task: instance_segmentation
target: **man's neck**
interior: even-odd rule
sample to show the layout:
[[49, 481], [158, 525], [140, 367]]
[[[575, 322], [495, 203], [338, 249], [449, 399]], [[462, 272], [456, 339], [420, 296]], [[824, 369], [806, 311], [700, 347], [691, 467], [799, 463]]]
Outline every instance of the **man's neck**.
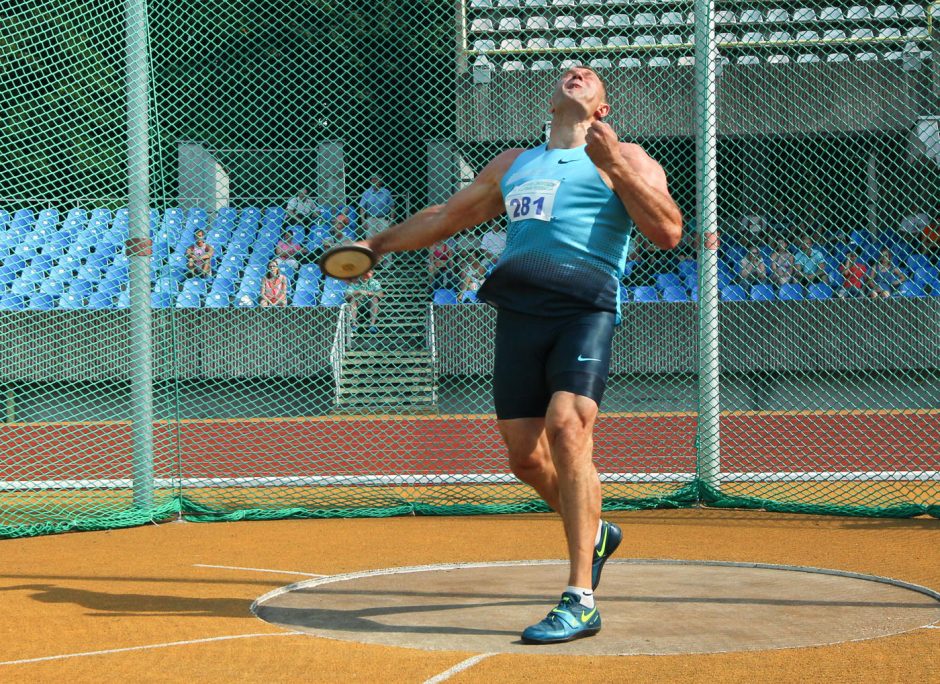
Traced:
[[570, 117], [556, 112], [552, 120], [551, 132], [548, 143], [548, 149], [571, 149], [585, 144], [587, 132], [594, 120], [592, 115], [585, 119], [582, 111]]

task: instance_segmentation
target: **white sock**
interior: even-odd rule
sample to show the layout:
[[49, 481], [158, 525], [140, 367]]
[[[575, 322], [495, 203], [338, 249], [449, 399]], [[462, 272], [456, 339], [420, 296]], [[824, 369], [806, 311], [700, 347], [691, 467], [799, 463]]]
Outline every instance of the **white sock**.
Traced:
[[595, 541], [595, 546], [600, 542], [602, 530], [603, 528], [603, 520], [599, 520], [598, 527], [596, 534]]
[[577, 595], [580, 604], [590, 609], [595, 607], [593, 591], [589, 589], [571, 586], [567, 586], [563, 592]]

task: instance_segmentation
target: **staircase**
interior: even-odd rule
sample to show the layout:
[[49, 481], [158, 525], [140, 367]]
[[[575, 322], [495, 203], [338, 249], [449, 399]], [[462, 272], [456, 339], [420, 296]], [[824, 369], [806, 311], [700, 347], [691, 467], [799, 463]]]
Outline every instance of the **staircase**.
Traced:
[[360, 300], [355, 327], [352, 323], [350, 310], [347, 304], [341, 310], [332, 356], [335, 385], [334, 412], [339, 413], [423, 413], [436, 411], [436, 380], [433, 323], [423, 251], [419, 254], [390, 255], [376, 267], [376, 277], [382, 285], [383, 293], [374, 332], [369, 332], [370, 314], [368, 300]]

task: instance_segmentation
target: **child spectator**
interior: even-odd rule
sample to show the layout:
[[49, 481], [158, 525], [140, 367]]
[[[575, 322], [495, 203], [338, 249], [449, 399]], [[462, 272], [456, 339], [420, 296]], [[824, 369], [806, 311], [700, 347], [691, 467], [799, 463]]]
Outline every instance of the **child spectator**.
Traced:
[[296, 241], [294, 232], [289, 229], [284, 230], [281, 238], [277, 243], [275, 247], [275, 255], [278, 260], [296, 270], [299, 268], [301, 261], [306, 261], [307, 250]]
[[855, 250], [851, 250], [846, 255], [844, 262], [840, 265], [839, 270], [844, 279], [843, 287], [838, 291], [838, 296], [842, 298], [848, 297], [859, 298], [864, 296], [866, 284], [870, 279], [867, 266], [858, 258], [858, 252]]
[[764, 283], [767, 279], [767, 269], [759, 248], [754, 246], [749, 249], [747, 254], [741, 259], [739, 269], [739, 279], [742, 284], [750, 285]]
[[378, 332], [376, 325], [380, 298], [384, 295], [380, 283], [374, 276], [374, 272], [370, 270], [348, 286], [346, 293], [346, 299], [350, 307], [350, 317], [352, 328], [356, 330], [357, 312], [359, 301], [365, 299], [370, 299], [370, 325], [367, 331], [374, 334]]
[[214, 254], [214, 250], [212, 246], [205, 242], [205, 232], [198, 229], [195, 233], [195, 242], [186, 251], [188, 274], [193, 277], [211, 277], [211, 261]]
[[818, 282], [827, 283], [828, 279], [825, 257], [822, 251], [813, 245], [811, 238], [807, 236], [802, 239], [802, 247], [795, 257], [797, 279], [807, 285]]
[[771, 254], [771, 278], [775, 284], [780, 285], [792, 282], [796, 270], [794, 257], [788, 247], [788, 243], [783, 239], [777, 239], [777, 250]]
[[907, 278], [900, 269], [893, 263], [892, 255], [889, 248], [885, 247], [881, 250], [879, 259], [873, 266], [871, 270], [872, 296], [876, 298], [886, 298], [898, 290]]
[[282, 306], [287, 306], [287, 292], [288, 284], [286, 276], [280, 272], [277, 259], [269, 261], [266, 276], [262, 280], [261, 286], [260, 307]]

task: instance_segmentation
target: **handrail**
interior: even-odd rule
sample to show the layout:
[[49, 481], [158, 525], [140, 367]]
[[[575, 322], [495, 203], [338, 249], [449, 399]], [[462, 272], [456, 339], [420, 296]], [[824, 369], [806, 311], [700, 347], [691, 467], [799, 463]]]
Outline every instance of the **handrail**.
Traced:
[[430, 353], [431, 365], [431, 377], [432, 401], [436, 406], [437, 402], [437, 390], [438, 368], [436, 341], [434, 318], [434, 306], [432, 302], [428, 302], [428, 307], [427, 344]]
[[342, 362], [345, 356], [345, 352], [348, 341], [349, 332], [348, 315], [348, 305], [345, 303], [340, 306], [336, 331], [330, 353], [330, 362], [333, 372], [336, 399], [338, 400], [340, 387], [342, 376]]

